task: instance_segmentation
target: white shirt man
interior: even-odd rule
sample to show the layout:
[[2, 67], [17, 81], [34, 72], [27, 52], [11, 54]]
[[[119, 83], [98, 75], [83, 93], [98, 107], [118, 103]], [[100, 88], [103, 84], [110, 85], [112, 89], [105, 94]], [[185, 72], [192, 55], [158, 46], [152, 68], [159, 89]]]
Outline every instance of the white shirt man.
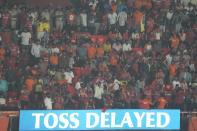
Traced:
[[81, 88], [81, 83], [78, 81], [75, 86], [75, 89], [78, 90]]
[[119, 26], [125, 26], [126, 25], [127, 17], [127, 13], [125, 11], [122, 11], [118, 14], [117, 18]]
[[32, 46], [31, 50], [31, 54], [37, 58], [39, 58], [41, 55], [41, 49], [42, 49], [41, 45], [33, 43]]
[[81, 20], [81, 24], [83, 27], [87, 27], [87, 14], [85, 13], [80, 13]]
[[10, 12], [9, 12], [11, 16], [11, 23], [10, 24], [12, 29], [15, 29], [16, 28], [16, 24], [18, 12], [16, 7], [14, 6]]
[[41, 14], [41, 17], [47, 21], [48, 23], [50, 20], [50, 14], [48, 10], [49, 9], [45, 9]]
[[98, 0], [92, 0], [94, 1], [90, 1], [89, 6], [91, 6], [95, 8], [97, 6], [98, 2]]
[[98, 99], [102, 99], [102, 96], [104, 92], [103, 87], [100, 86], [100, 88], [98, 84], [95, 84], [94, 87], [95, 92], [94, 97]]
[[55, 47], [56, 48], [52, 48], [51, 51], [52, 53], [56, 53], [59, 54], [60, 53], [59, 48]]
[[55, 15], [56, 19], [55, 18], [56, 27], [57, 31], [61, 31], [63, 28], [63, 11], [60, 9], [59, 9], [55, 11]]
[[155, 34], [156, 38], [156, 40], [160, 40], [161, 36], [161, 33], [160, 32], [156, 32]]
[[22, 32], [21, 36], [22, 42], [21, 44], [24, 45], [29, 45], [31, 37], [31, 33], [29, 32]]
[[137, 40], [139, 37], [139, 33], [137, 32], [133, 32], [132, 34], [132, 38], [133, 40]]
[[119, 89], [120, 80], [119, 82], [116, 78], [114, 81], [114, 85], [113, 88], [116, 92], [117, 89], [118, 91]]
[[122, 50], [123, 48], [123, 52], [126, 51], [131, 51], [132, 50], [131, 46], [132, 45], [128, 43], [124, 43], [123, 46]]
[[167, 12], [167, 16], [166, 16], [168, 20], [171, 20], [173, 16], [173, 12], [172, 11], [168, 11], [170, 12]]
[[66, 72], [64, 73], [65, 79], [69, 82], [67, 83], [72, 84], [72, 80], [74, 77], [74, 73], [71, 71]]
[[114, 25], [116, 23], [117, 19], [117, 15], [114, 11], [113, 13], [108, 14], [109, 23], [110, 25]]
[[47, 97], [44, 99], [44, 103], [47, 110], [52, 110], [52, 103], [53, 103], [51, 98], [50, 97]]
[[167, 66], [168, 65], [170, 65], [172, 61], [172, 56], [170, 54], [166, 55]]
[[177, 88], [176, 87], [176, 86], [180, 87], [181, 86], [180, 81], [176, 80], [173, 80], [172, 85], [173, 85], [173, 89]]
[[32, 23], [33, 25], [36, 24], [38, 17], [38, 12], [37, 11], [33, 11], [33, 13], [32, 11], [29, 17], [32, 17]]

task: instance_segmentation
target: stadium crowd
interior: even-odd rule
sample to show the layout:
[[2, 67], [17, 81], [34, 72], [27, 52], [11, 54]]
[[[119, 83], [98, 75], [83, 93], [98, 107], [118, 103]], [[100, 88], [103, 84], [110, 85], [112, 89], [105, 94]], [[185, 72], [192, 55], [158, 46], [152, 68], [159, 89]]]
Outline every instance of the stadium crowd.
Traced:
[[190, 3], [186, 5], [179, 0], [77, 0], [73, 0], [72, 6], [54, 8], [52, 4], [45, 7], [23, 4], [5, 5], [0, 8], [0, 108], [3, 110], [26, 109], [107, 109], [115, 108], [126, 109], [138, 108], [145, 109], [180, 109], [183, 111], [193, 111], [197, 110], [197, 76], [196, 72], [197, 66], [197, 10], [196, 6]]

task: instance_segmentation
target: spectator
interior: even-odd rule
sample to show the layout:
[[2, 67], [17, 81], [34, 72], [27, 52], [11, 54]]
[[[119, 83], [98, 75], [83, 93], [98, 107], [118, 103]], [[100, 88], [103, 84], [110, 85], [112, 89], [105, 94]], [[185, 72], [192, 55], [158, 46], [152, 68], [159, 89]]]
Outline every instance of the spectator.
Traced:
[[52, 104], [53, 103], [51, 98], [50, 95], [51, 94], [46, 94], [46, 96], [44, 100], [44, 104], [47, 110], [52, 110], [53, 109]]
[[111, 9], [110, 12], [108, 15], [109, 23], [110, 29], [114, 29], [115, 27], [115, 26], [117, 19], [117, 15], [115, 11], [114, 13]]
[[66, 70], [68, 71], [64, 72], [65, 80], [68, 80], [66, 81], [70, 84], [72, 84], [72, 80], [74, 77], [74, 73], [70, 70]]
[[24, 48], [29, 48], [29, 47], [31, 40], [32, 37], [30, 32], [26, 31], [28, 30], [26, 28], [21, 34], [21, 43]]
[[123, 36], [124, 31], [125, 33], [125, 29], [127, 18], [127, 14], [124, 8], [118, 15], [117, 18], [119, 26], [119, 30]]
[[159, 103], [157, 108], [160, 109], [164, 109], [167, 103], [167, 101], [164, 96], [164, 94], [161, 94], [159, 99], [158, 100]]
[[63, 28], [63, 13], [61, 9], [61, 7], [57, 7], [59, 8], [55, 11], [55, 20], [56, 24], [55, 22], [56, 28], [56, 30], [59, 32], [61, 32]]
[[152, 105], [152, 103], [148, 98], [147, 100], [146, 95], [143, 95], [141, 100], [139, 100], [139, 105], [140, 109], [150, 109]]
[[96, 109], [104, 107], [103, 106], [103, 95], [104, 91], [103, 87], [100, 82], [98, 84], [97, 82], [94, 86], [95, 94], [94, 92], [94, 97], [96, 100], [95, 99], [96, 102], [96, 106], [95, 104]]
[[41, 49], [42, 49], [41, 45], [37, 42], [33, 43], [32, 42], [31, 53], [35, 58], [40, 58], [41, 54]]

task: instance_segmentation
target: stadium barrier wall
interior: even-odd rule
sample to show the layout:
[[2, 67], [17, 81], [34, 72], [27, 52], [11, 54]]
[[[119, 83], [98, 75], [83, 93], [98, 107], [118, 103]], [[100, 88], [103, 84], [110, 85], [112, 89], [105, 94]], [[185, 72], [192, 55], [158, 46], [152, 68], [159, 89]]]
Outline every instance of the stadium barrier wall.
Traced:
[[[0, 127], [1, 131], [18, 131], [19, 129], [19, 111], [0, 111], [0, 124], [1, 122]], [[181, 127], [180, 131], [197, 131], [197, 112], [181, 112], [181, 119], [180, 123]], [[139, 130], [137, 131], [141, 131], [143, 130]], [[155, 131], [157, 131], [156, 129]]]

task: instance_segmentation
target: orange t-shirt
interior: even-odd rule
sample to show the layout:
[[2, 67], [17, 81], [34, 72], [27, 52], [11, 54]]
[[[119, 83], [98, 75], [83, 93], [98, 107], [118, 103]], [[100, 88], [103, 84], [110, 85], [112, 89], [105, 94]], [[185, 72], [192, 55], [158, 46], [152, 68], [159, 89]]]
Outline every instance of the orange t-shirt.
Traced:
[[174, 65], [170, 65], [169, 67], [170, 73], [171, 76], [175, 76], [176, 74], [177, 67], [175, 63]]
[[75, 94], [75, 88], [68, 84], [67, 85], [67, 91], [71, 94], [69, 95], [74, 96]]
[[110, 39], [112, 39], [116, 37], [116, 34], [111, 31], [110, 31], [108, 35]]
[[67, 83], [67, 80], [61, 79], [63, 80], [59, 80], [59, 84], [62, 85], [65, 83]]
[[166, 104], [167, 104], [167, 102], [165, 98], [161, 97], [158, 99], [159, 104], [157, 108], [160, 109], [164, 109]]
[[58, 65], [58, 56], [50, 56], [50, 60], [51, 64], [56, 65]]
[[0, 49], [0, 55], [4, 55], [5, 53], [5, 49]]
[[28, 80], [27, 78], [25, 82], [29, 91], [32, 91], [33, 87], [35, 82], [34, 79], [30, 78]]
[[91, 38], [92, 43], [95, 44], [97, 43], [97, 36], [96, 35], [92, 35]]
[[65, 50], [63, 45], [62, 45], [58, 47], [61, 52], [63, 52]]
[[152, 3], [147, 1], [144, 1], [143, 4], [143, 6], [146, 6], [149, 10], [152, 6]]
[[100, 57], [102, 57], [104, 53], [104, 48], [96, 48], [97, 52], [97, 56]]
[[138, 23], [139, 25], [142, 19], [143, 15], [143, 13], [142, 12], [138, 12], [134, 13], [134, 19], [136, 26]]
[[150, 23], [148, 26], [148, 31], [149, 33], [152, 29], [155, 23], [156, 22], [152, 19], [151, 18]]
[[91, 47], [87, 47], [88, 55], [89, 58], [94, 58], [96, 53], [96, 48], [89, 46]]
[[5, 59], [4, 55], [5, 53], [5, 49], [0, 49], [0, 60], [4, 60]]
[[147, 2], [146, 1], [142, 1], [142, 5], [145, 6], [147, 6]]
[[171, 47], [175, 48], [179, 43], [179, 39], [176, 37], [174, 37], [170, 40], [172, 41], [171, 45], [172, 43]]
[[163, 78], [163, 72], [158, 72], [157, 74], [158, 78]]
[[118, 61], [117, 60], [116, 58], [112, 57], [111, 56], [110, 63], [111, 65], [116, 66]]
[[140, 105], [140, 109], [150, 109], [150, 105], [152, 105], [152, 102], [148, 99], [144, 99], [139, 101]]
[[143, 4], [144, 3], [138, 0], [136, 0], [135, 4], [137, 8], [141, 7]]

